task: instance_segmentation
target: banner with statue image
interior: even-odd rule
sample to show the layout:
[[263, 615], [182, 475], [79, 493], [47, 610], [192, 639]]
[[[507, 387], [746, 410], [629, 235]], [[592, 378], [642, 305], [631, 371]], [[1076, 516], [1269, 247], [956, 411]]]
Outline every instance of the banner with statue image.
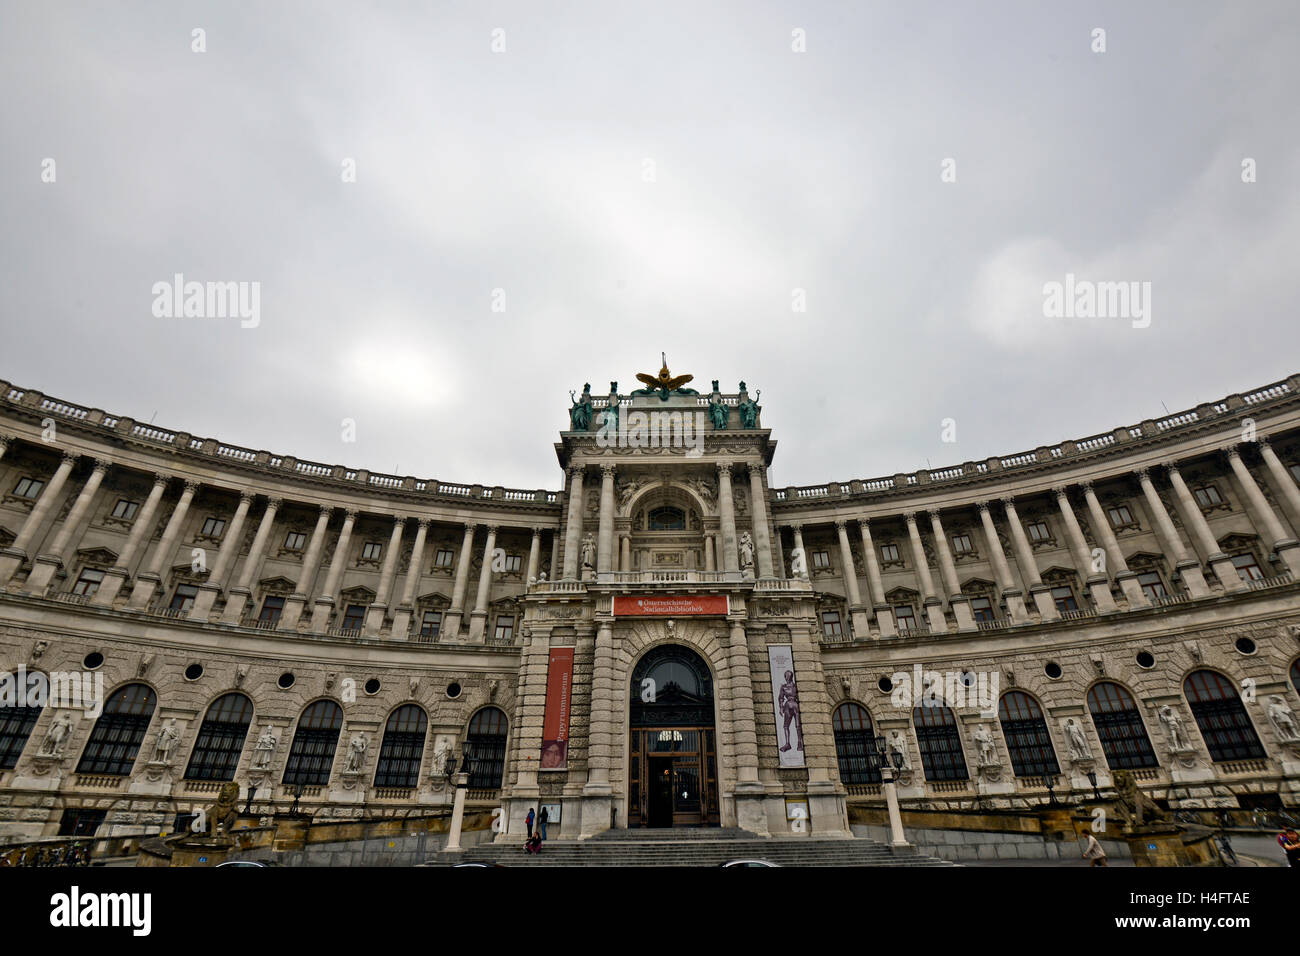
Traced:
[[779, 763], [782, 768], [801, 768], [805, 766], [805, 754], [798, 691], [795, 680], [792, 645], [768, 645], [768, 651], [778, 743]]

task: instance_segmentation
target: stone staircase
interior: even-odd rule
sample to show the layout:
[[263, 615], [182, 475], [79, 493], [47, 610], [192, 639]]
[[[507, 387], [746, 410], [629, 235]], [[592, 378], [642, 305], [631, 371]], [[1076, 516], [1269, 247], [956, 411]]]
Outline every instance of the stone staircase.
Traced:
[[695, 829], [614, 829], [587, 840], [553, 840], [546, 842], [540, 855], [525, 854], [519, 841], [480, 844], [458, 854], [438, 853], [428, 865], [448, 865], [459, 862], [498, 863], [507, 866], [666, 866], [707, 867], [738, 859], [760, 859], [783, 866], [953, 866], [947, 861], [919, 854], [914, 848], [896, 848], [868, 839], [819, 839], [811, 837], [764, 838], [740, 829], [699, 828]]

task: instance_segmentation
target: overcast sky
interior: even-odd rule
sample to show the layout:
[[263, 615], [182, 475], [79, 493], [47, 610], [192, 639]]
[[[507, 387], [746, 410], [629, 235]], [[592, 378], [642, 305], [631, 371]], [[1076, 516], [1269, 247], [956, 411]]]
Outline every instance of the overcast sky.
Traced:
[[[1175, 411], [1300, 372], [1299, 4], [1166, 2], [490, 3], [71, 3], [0, 1], [0, 377], [73, 402], [258, 450], [448, 481], [558, 488], [562, 480], [551, 445], [567, 422], [569, 389], [630, 391], [666, 350], [672, 372], [762, 390], [763, 422], [780, 444], [770, 480], [778, 486], [871, 477], [1017, 452]], [[1043, 285], [1072, 273], [1081, 280], [1151, 282], [1150, 327], [1122, 318], [1045, 318]], [[260, 320], [155, 317], [153, 286], [179, 272], [188, 280], [260, 282]], [[956, 420], [956, 443], [942, 442], [942, 419]], [[343, 442], [342, 419], [356, 420], [356, 442]], [[1244, 159], [1254, 159], [1257, 182], [1242, 182]]]

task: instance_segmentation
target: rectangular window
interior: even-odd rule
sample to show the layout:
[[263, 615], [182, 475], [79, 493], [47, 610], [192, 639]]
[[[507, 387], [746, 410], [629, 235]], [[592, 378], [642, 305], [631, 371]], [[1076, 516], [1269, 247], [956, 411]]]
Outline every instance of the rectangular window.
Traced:
[[992, 622], [996, 620], [992, 604], [990, 599], [986, 597], [973, 597], [970, 602], [970, 606], [976, 623]]
[[197, 593], [197, 586], [182, 584], [177, 586], [168, 609], [184, 613], [189, 611], [193, 606]]
[[367, 609], [365, 605], [352, 604], [347, 606], [342, 625], [342, 630], [361, 630], [363, 625], [366, 612]]
[[838, 612], [829, 612], [823, 612], [822, 618], [823, 620], [824, 636], [829, 637], [833, 637], [842, 636], [842, 632], [840, 616]]
[[1072, 589], [1069, 585], [1051, 588], [1051, 595], [1055, 602], [1056, 607], [1059, 612], [1075, 611], [1079, 609]]
[[1264, 580], [1264, 575], [1253, 553], [1248, 552], [1232, 556], [1232, 562], [1243, 581], [1250, 582]]
[[916, 625], [916, 619], [912, 605], [900, 605], [894, 607], [895, 618], [899, 631], [902, 632], [915, 629]]
[[1138, 573], [1137, 580], [1143, 592], [1149, 600], [1155, 601], [1168, 595], [1160, 576], [1156, 571]]
[[1120, 505], [1108, 509], [1108, 512], [1112, 527], [1117, 528], [1125, 527], [1134, 524], [1133, 519], [1130, 511], [1127, 506]]
[[22, 478], [18, 483], [14, 491], [14, 495], [25, 498], [33, 499], [37, 497], [44, 485], [43, 481], [37, 479], [27, 478]]
[[1203, 508], [1209, 508], [1223, 503], [1223, 499], [1217, 489], [1214, 485], [1206, 485], [1194, 489], [1193, 493], [1199, 505]]
[[125, 499], [119, 499], [112, 512], [112, 517], [124, 520], [133, 520], [139, 509], [139, 503]]
[[201, 533], [204, 537], [216, 538], [220, 537], [224, 530], [226, 524], [225, 520], [213, 517], [208, 517], [204, 522]]
[[286, 599], [282, 596], [266, 596], [258, 617], [258, 623], [267, 624], [274, 626], [278, 624]]
[[284, 548], [288, 550], [300, 551], [304, 548], [306, 540], [306, 534], [301, 532], [288, 532], [285, 539]]
[[453, 565], [454, 555], [453, 551], [449, 550], [438, 550], [436, 554], [434, 566], [441, 568], [449, 568]]
[[104, 570], [92, 568], [84, 568], [73, 587], [73, 593], [87, 597], [92, 596], [97, 592], [104, 576]]
[[884, 562], [900, 562], [898, 547], [894, 544], [883, 544], [880, 549], [881, 553], [881, 557]]
[[829, 552], [823, 550], [813, 551], [813, 566], [816, 568], [830, 568]]
[[956, 554], [967, 554], [971, 553], [973, 549], [970, 537], [964, 534], [957, 534], [952, 536], [952, 541], [953, 549]]
[[437, 637], [440, 630], [441, 612], [437, 610], [426, 610], [423, 615], [420, 628], [419, 635], [422, 638], [431, 640]]
[[508, 572], [521, 570], [521, 555], [507, 554], [505, 560], [505, 570]]
[[498, 615], [496, 620], [495, 637], [495, 641], [499, 643], [511, 643], [513, 640], [513, 633], [514, 619], [513, 615]]
[[382, 543], [378, 542], [367, 542], [363, 545], [361, 558], [371, 560], [377, 560], [381, 557], [382, 551]]
[[1029, 538], [1033, 542], [1043, 542], [1052, 540], [1050, 530], [1046, 522], [1038, 521], [1027, 523], [1026, 528]]

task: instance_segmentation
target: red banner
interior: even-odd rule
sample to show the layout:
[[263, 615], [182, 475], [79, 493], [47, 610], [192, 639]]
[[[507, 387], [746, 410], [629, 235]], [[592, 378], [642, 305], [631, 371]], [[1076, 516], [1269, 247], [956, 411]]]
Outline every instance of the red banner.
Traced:
[[647, 597], [613, 596], [613, 616], [666, 616], [717, 615], [724, 616], [729, 613], [729, 597], [725, 595], [707, 595], [703, 596], [653, 596]]
[[574, 647], [557, 647], [550, 650], [540, 769], [565, 769], [567, 765], [567, 753], [570, 717], [571, 689], [574, 654]]

